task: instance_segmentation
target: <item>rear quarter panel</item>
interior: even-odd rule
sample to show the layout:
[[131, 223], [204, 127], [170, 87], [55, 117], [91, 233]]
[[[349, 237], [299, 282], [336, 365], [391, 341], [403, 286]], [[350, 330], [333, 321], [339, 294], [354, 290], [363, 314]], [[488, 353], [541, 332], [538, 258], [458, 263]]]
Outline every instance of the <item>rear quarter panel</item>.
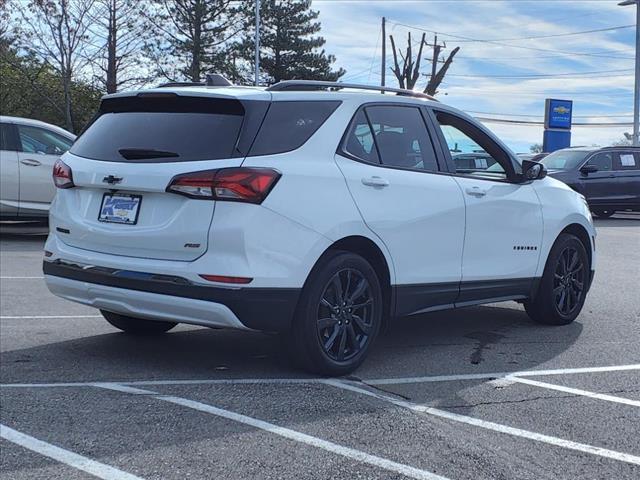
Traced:
[[[393, 263], [388, 251], [382, 242], [365, 224], [348, 189], [342, 173], [334, 161], [335, 153], [343, 134], [353, 115], [361, 102], [344, 99], [341, 105], [306, 143], [295, 151], [274, 155], [247, 157], [242, 166], [266, 167], [274, 168], [283, 174], [277, 184], [267, 197], [262, 206], [293, 222], [322, 236], [327, 241], [310, 245], [300, 272], [305, 279], [316, 261], [328, 246], [343, 238], [351, 236], [363, 236], [373, 241], [382, 251], [389, 266], [391, 282], [395, 282]], [[285, 242], [296, 242], [296, 238], [290, 238]]]

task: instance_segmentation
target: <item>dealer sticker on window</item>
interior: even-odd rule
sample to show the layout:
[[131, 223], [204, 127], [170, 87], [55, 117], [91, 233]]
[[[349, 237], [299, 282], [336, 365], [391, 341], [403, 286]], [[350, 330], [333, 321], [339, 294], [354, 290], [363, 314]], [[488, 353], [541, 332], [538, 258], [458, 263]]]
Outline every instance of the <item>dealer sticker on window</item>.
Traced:
[[103, 198], [98, 220], [102, 222], [128, 224], [135, 225], [138, 219], [140, 203], [142, 199], [142, 195], [115, 194], [105, 193]]

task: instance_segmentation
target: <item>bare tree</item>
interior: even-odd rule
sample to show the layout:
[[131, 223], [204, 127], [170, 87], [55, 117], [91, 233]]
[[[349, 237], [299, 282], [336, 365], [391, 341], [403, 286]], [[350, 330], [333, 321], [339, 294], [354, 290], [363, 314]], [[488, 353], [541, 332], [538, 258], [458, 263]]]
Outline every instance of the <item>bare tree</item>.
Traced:
[[434, 56], [432, 60], [434, 67], [428, 83], [423, 92], [433, 96], [437, 93], [437, 89], [442, 82], [452, 62], [454, 57], [461, 48], [457, 47], [451, 51], [447, 59], [442, 62], [444, 64], [436, 71], [435, 65], [437, 65], [440, 48], [436, 41], [434, 45]]
[[[413, 60], [412, 49], [411, 32], [408, 33], [406, 52], [404, 54], [396, 47], [393, 35], [390, 35], [391, 44], [393, 53], [394, 65], [391, 69], [398, 81], [400, 88], [413, 89], [419, 78], [420, 72], [420, 65], [423, 48], [425, 44], [425, 34], [423, 33], [417, 56]], [[401, 58], [401, 65], [398, 59], [398, 54]]]
[[21, 20], [16, 28], [17, 45], [23, 50], [37, 57], [45, 64], [51, 67], [60, 77], [61, 86], [64, 102], [63, 108], [66, 128], [70, 131], [74, 132], [74, 125], [72, 113], [72, 96], [71, 92], [74, 76], [80, 73], [87, 65], [85, 50], [87, 43], [90, 14], [96, 0], [31, 0], [27, 2], [18, 0], [14, 2], [14, 9]]
[[139, 14], [148, 7], [148, 2], [143, 0], [96, 0], [96, 5], [91, 14], [91, 24], [90, 31], [95, 50], [87, 55], [96, 71], [94, 75], [95, 81], [108, 93], [114, 93], [121, 88], [142, 83], [147, 80], [147, 72], [144, 67], [143, 50], [147, 33], [145, 17]]

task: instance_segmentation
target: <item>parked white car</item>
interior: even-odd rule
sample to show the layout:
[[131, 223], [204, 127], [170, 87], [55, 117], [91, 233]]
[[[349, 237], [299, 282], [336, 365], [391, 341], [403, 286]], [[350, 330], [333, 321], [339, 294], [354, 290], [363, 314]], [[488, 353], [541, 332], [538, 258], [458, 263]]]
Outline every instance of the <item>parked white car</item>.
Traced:
[[50, 204], [56, 191], [51, 174], [54, 164], [71, 146], [75, 139], [74, 135], [59, 127], [36, 120], [16, 117], [0, 116], [0, 218], [4, 219], [47, 218]]
[[[55, 166], [54, 175], [59, 191], [52, 205], [44, 265], [47, 286], [57, 296], [99, 308], [111, 325], [134, 334], [166, 332], [178, 323], [285, 333], [296, 361], [310, 371], [331, 375], [349, 373], [362, 362], [384, 325], [394, 317], [497, 301], [520, 300], [534, 321], [556, 325], [573, 322], [583, 306], [595, 268], [595, 230], [584, 197], [548, 176], [542, 164], [522, 162], [486, 128], [463, 113], [418, 93], [388, 89], [399, 95], [380, 94], [380, 88], [320, 82], [288, 81], [264, 89], [240, 87], [170, 87], [105, 96], [96, 119]], [[486, 152], [501, 168], [458, 171], [450, 152]]]

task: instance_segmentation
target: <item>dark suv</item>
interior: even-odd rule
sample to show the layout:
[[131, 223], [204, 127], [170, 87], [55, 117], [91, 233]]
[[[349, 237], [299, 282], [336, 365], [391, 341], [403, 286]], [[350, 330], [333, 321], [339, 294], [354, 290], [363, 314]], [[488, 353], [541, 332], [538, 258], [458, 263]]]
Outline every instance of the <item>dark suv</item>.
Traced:
[[601, 148], [578, 147], [559, 150], [552, 153], [540, 161], [546, 166], [549, 175], [568, 184], [573, 189], [585, 196], [592, 211], [597, 217], [609, 217], [617, 211], [640, 211], [640, 147], [622, 146]]

